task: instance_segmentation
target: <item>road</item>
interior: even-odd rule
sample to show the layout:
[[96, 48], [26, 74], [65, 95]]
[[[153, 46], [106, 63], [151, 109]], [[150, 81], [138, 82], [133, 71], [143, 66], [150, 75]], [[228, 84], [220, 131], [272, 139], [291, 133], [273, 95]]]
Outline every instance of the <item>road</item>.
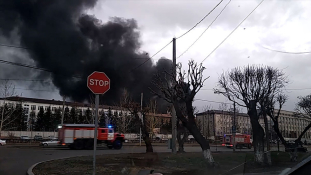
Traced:
[[[56, 159], [68, 157], [81, 156], [86, 156], [94, 154], [92, 150], [70, 150], [67, 148], [52, 148], [30, 147], [16, 147], [7, 145], [0, 147], [0, 175], [24, 175], [29, 167], [34, 164], [38, 162], [52, 159]], [[145, 152], [145, 147], [133, 146], [125, 146], [120, 150], [110, 150], [104, 147], [98, 148], [97, 155], [106, 154], [132, 153], [141, 153]], [[171, 152], [168, 148], [164, 146], [154, 146], [154, 152]], [[200, 147], [185, 147], [185, 152], [199, 152], [201, 151]], [[211, 147], [211, 151], [227, 151], [231, 151], [233, 150], [228, 148], [222, 147]], [[236, 151], [251, 151], [254, 149], [239, 149]]]

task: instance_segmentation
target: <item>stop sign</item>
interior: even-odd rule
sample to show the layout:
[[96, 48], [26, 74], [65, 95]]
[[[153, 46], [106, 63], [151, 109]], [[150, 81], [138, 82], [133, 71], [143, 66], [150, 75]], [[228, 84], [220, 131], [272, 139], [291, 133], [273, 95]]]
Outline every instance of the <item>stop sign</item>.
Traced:
[[88, 76], [87, 81], [87, 87], [95, 94], [103, 94], [109, 90], [110, 88], [110, 80], [105, 73], [101, 72], [94, 71], [93, 73]]

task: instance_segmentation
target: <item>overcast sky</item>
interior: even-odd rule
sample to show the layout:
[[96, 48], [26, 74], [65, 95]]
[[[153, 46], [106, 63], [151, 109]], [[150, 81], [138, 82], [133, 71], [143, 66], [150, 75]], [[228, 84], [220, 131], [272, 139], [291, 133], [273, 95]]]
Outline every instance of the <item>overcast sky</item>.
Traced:
[[[196, 99], [223, 102], [228, 102], [225, 98], [220, 95], [215, 95], [212, 90], [216, 85], [219, 75], [223, 72], [238, 66], [243, 66], [249, 64], [259, 64], [272, 66], [283, 70], [287, 75], [290, 82], [286, 89], [297, 89], [285, 91], [290, 98], [283, 109], [294, 110], [297, 100], [297, 96], [304, 96], [310, 94], [311, 88], [311, 81], [309, 81], [309, 72], [311, 68], [310, 54], [288, 54], [275, 52], [264, 49], [263, 47], [290, 52], [304, 52], [311, 51], [311, 23], [310, 19], [311, 13], [311, 1], [287, 0], [265, 0], [239, 28], [210, 56], [202, 63], [206, 68], [204, 75], [209, 78], [200, 92], [197, 94]], [[145, 51], [152, 55], [170, 41], [174, 37], [178, 37], [192, 27], [206, 15], [221, 0], [99, 0], [97, 6], [87, 13], [93, 14], [104, 22], [115, 16], [119, 17], [136, 19], [140, 29], [142, 46], [141, 51]], [[189, 59], [193, 59], [200, 63], [236, 26], [261, 2], [258, 0], [232, 0], [227, 7], [214, 23], [203, 35], [199, 41], [176, 61], [186, 65]], [[225, 0], [200, 24], [196, 28], [180, 39], [177, 40], [177, 56], [187, 49], [192, 42], [201, 34], [229, 1]], [[154, 63], [161, 57], [172, 58], [172, 45], [171, 45], [154, 57]], [[206, 106], [211, 106], [216, 109], [220, 104], [196, 100], [195, 104], [200, 111]], [[56, 91], [50, 93], [49, 98], [60, 99]], [[31, 92], [23, 91], [23, 94], [31, 96]]]

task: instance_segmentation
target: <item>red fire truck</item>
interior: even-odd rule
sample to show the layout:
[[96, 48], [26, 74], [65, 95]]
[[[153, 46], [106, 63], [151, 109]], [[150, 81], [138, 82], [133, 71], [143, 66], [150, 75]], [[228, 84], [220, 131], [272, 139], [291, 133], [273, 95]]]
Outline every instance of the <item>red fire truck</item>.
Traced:
[[[251, 135], [241, 134], [237, 133], [235, 137], [235, 147], [238, 148], [246, 147], [250, 149], [252, 148], [252, 142]], [[233, 135], [231, 134], [225, 134], [223, 138], [223, 142], [222, 146], [226, 146], [228, 148], [232, 148], [234, 146], [233, 139]]]
[[[94, 133], [95, 125], [93, 124], [64, 124], [62, 125], [58, 125], [58, 135], [59, 145], [66, 146], [67, 146], [71, 149], [78, 149], [76, 150], [85, 149], [93, 149], [94, 141]], [[99, 144], [106, 143], [109, 149], [115, 148], [113, 149], [121, 149], [124, 141], [124, 136], [123, 134], [115, 133], [113, 128], [109, 127], [107, 128], [98, 128], [97, 133], [97, 143]]]

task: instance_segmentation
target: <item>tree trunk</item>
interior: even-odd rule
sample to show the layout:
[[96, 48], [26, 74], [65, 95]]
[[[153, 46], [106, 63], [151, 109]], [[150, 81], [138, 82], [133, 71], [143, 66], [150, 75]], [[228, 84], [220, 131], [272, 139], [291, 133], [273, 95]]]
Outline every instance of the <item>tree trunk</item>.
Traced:
[[150, 137], [149, 138], [149, 134], [146, 128], [145, 121], [143, 124], [142, 122], [142, 126], [141, 128], [142, 132], [142, 136], [146, 146], [146, 152], [148, 153], [153, 152], [153, 149]]
[[298, 157], [297, 153], [297, 149], [295, 146], [294, 151], [290, 151], [289, 153], [290, 157], [290, 161], [295, 162], [296, 162]]
[[214, 164], [214, 160], [212, 154], [211, 156], [211, 152], [210, 149], [205, 149], [207, 150], [203, 150], [203, 155], [205, 159], [209, 160], [209, 162], [213, 162]]
[[149, 133], [147, 129], [146, 119], [144, 114], [142, 114], [143, 121], [141, 121], [141, 130], [142, 128], [143, 139], [145, 143], [146, 147], [146, 152], [148, 153], [153, 152], [153, 148], [150, 137], [149, 138]]
[[199, 130], [196, 126], [195, 124], [190, 124], [187, 126], [187, 130], [188, 129], [195, 139], [200, 145], [202, 149], [204, 158], [207, 159], [209, 163], [213, 164], [214, 162], [213, 156], [211, 154], [209, 142], [203, 137]]
[[[275, 122], [274, 120], [274, 124], [273, 126], [274, 130], [276, 133], [279, 139], [280, 139], [282, 143], [285, 147], [285, 149], [288, 148], [290, 148], [286, 141], [285, 140], [283, 136], [279, 130], [278, 124], [278, 120], [276, 120]], [[294, 152], [289, 152], [290, 158], [290, 160], [295, 162], [296, 160], [297, 162], [297, 149], [295, 149]]]
[[149, 139], [149, 134], [147, 130], [146, 121], [145, 117], [142, 113], [143, 117], [142, 116], [143, 120], [141, 120], [138, 114], [139, 113], [135, 113], [135, 117], [137, 121], [138, 121], [141, 128], [142, 133], [142, 137], [145, 143], [146, 147], [146, 152], [148, 153], [153, 152], [153, 149], [152, 145], [150, 137]]
[[260, 164], [264, 164], [264, 131], [260, 124], [259, 123], [259, 117], [257, 113], [256, 106], [256, 101], [252, 100], [249, 103], [248, 115], [249, 115], [253, 131], [253, 141], [255, 157], [254, 158], [255, 162], [259, 163]]
[[1, 118], [0, 129], [0, 138], [1, 136], [3, 125], [4, 116], [5, 106], [5, 101], [4, 99], [3, 106], [1, 114]]
[[309, 124], [299, 136], [295, 141], [296, 143], [297, 141], [297, 143], [301, 141], [302, 137], [311, 127], [311, 121]]
[[278, 121], [274, 121], [274, 125], [273, 126], [274, 130], [276, 133], [278, 137], [281, 141], [284, 146], [287, 147], [287, 144], [284, 138], [279, 129], [278, 125]]
[[215, 164], [215, 162], [212, 155], [211, 154], [209, 142], [203, 137], [195, 123], [195, 118], [193, 114], [193, 110], [192, 103], [190, 103], [186, 104], [188, 119], [186, 119], [183, 115], [181, 111], [178, 103], [174, 103], [174, 105], [177, 117], [181, 120], [183, 124], [193, 136], [196, 141], [198, 142], [201, 147], [203, 154], [204, 158], [209, 162], [209, 164], [214, 166]]
[[270, 135], [268, 123], [267, 116], [264, 112], [263, 114], [265, 126], [265, 134], [267, 151], [265, 155], [265, 161], [268, 165], [272, 165], [271, 159], [270, 148]]
[[182, 153], [186, 152], [184, 150], [184, 144], [188, 137], [188, 133], [186, 131], [185, 127], [181, 124], [178, 121], [177, 130], [177, 138], [179, 146], [178, 151], [178, 153]]
[[151, 141], [149, 137], [144, 137], [144, 133], [143, 135], [143, 139], [145, 143], [146, 147], [146, 152], [149, 153], [153, 152], [153, 147], [151, 143]]

